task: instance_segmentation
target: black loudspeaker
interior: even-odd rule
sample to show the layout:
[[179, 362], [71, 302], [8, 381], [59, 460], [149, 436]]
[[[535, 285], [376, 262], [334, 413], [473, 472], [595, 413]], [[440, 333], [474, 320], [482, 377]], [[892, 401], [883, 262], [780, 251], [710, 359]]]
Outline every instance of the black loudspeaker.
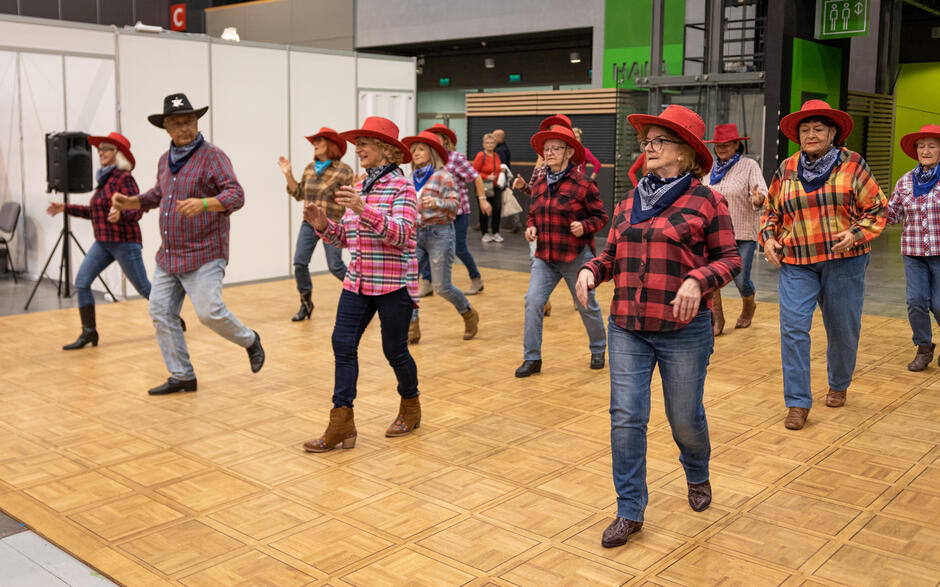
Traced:
[[87, 140], [88, 135], [81, 132], [46, 133], [47, 188], [47, 192], [80, 193], [91, 191], [93, 187], [91, 148]]

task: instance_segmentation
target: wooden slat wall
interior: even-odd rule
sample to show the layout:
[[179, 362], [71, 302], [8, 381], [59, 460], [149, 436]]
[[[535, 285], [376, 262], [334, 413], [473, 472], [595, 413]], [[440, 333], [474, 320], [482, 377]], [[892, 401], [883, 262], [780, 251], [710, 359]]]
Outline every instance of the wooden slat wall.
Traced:
[[571, 90], [527, 92], [505, 92], [471, 93], [466, 95], [466, 115], [471, 116], [548, 115], [560, 112], [568, 114], [613, 114], [617, 112], [616, 89], [592, 89], [590, 90]]
[[895, 101], [893, 95], [887, 95], [850, 91], [847, 96], [847, 112], [857, 120], [863, 117], [867, 119], [864, 156], [871, 169], [872, 173], [883, 189], [890, 189], [892, 155], [894, 146], [894, 125]]

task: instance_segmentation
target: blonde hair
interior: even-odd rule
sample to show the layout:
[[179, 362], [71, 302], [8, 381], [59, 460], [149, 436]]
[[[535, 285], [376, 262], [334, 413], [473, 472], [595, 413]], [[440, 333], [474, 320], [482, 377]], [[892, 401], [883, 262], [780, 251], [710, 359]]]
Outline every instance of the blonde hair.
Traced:
[[416, 142], [411, 145], [411, 152], [414, 153], [418, 145], [420, 144], [424, 146], [428, 149], [430, 162], [435, 170], [442, 169], [445, 165], [441, 157], [433, 147], [425, 143], [420, 142]]
[[442, 134], [437, 135], [440, 137], [443, 145], [448, 152], [456, 150], [456, 146], [454, 142], [450, 138], [448, 135]]
[[115, 167], [120, 170], [126, 171], [130, 171], [134, 168], [126, 157], [114, 144], [102, 142], [99, 146], [99, 148], [103, 146], [109, 147], [115, 150]]
[[391, 144], [376, 138], [363, 136], [359, 138], [373, 144], [377, 145], [383, 153], [383, 155], [388, 162], [400, 165], [404, 163], [404, 153], [399, 149]]
[[662, 130], [667, 139], [674, 140], [679, 152], [679, 167], [680, 175], [690, 171], [695, 177], [699, 179], [705, 175], [708, 170], [703, 169], [697, 153], [694, 148], [683, 139], [669, 129], [656, 125], [649, 125], [644, 127], [638, 136], [639, 141], [643, 141], [647, 138], [650, 126], [656, 126]]
[[489, 139], [494, 140], [495, 142], [496, 139], [494, 134], [492, 133], [487, 133], [483, 135], [483, 139], [482, 139], [484, 142]]
[[573, 127], [572, 130], [573, 133], [579, 142], [581, 142], [582, 137], [583, 133], [582, 129], [581, 129], [577, 127]]

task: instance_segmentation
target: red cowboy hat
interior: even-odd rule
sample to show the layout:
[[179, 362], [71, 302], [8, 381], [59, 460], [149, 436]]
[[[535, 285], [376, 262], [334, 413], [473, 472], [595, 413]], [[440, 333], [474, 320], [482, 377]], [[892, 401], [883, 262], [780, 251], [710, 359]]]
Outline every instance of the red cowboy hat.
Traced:
[[928, 124], [921, 127], [919, 132], [910, 133], [902, 137], [900, 141], [900, 145], [903, 152], [914, 160], [919, 160], [916, 148], [916, 141], [923, 138], [934, 138], [940, 140], [940, 125], [932, 124]]
[[701, 117], [693, 111], [683, 106], [671, 104], [663, 112], [660, 116], [645, 114], [632, 114], [627, 117], [632, 126], [640, 133], [644, 127], [654, 125], [669, 129], [677, 135], [690, 146], [697, 154], [701, 168], [705, 170], [711, 169], [713, 162], [713, 155], [703, 141], [705, 130], [705, 124]]
[[133, 169], [136, 165], [136, 161], [130, 149], [130, 143], [128, 139], [121, 134], [116, 132], [112, 132], [106, 136], [89, 136], [87, 139], [92, 146], [98, 148], [101, 143], [108, 143], [113, 145], [127, 158]]
[[780, 129], [789, 140], [799, 144], [799, 125], [803, 120], [816, 116], [823, 116], [832, 119], [839, 129], [836, 145], [843, 144], [853, 129], [853, 120], [850, 115], [843, 111], [834, 109], [823, 100], [813, 99], [804, 103], [799, 111], [787, 115], [782, 118], [779, 125]]
[[448, 137], [452, 143], [455, 147], [457, 143], [457, 136], [454, 131], [443, 124], [437, 123], [421, 132], [429, 132], [441, 135], [444, 135]]
[[549, 130], [551, 127], [556, 125], [564, 127], [568, 129], [572, 129], [572, 124], [570, 119], [568, 116], [559, 113], [548, 117], [544, 119], [540, 122], [539, 129], [541, 131]]
[[449, 156], [438, 135], [432, 132], [426, 130], [415, 136], [404, 137], [402, 141], [410, 150], [415, 143], [424, 143], [434, 149], [441, 158], [444, 163], [448, 162]]
[[312, 144], [316, 140], [320, 138], [333, 142], [339, 149], [341, 158], [347, 152], [347, 142], [334, 130], [327, 127], [322, 127], [316, 134], [304, 137]]
[[370, 116], [365, 119], [361, 128], [340, 133], [341, 138], [351, 143], [355, 144], [356, 139], [360, 137], [368, 137], [377, 139], [395, 147], [404, 155], [404, 163], [410, 162], [412, 158], [410, 150], [403, 143], [398, 140], [399, 130], [396, 124], [387, 118], [376, 116]]
[[749, 137], [740, 136], [736, 124], [719, 124], [715, 126], [712, 140], [705, 140], [704, 143], [724, 143], [743, 140], [749, 140]]
[[583, 162], [585, 157], [585, 151], [583, 146], [576, 138], [572, 130], [568, 128], [561, 127], [550, 130], [542, 130], [531, 137], [531, 144], [540, 157], [543, 153], [544, 144], [547, 140], [554, 139], [561, 140], [573, 148], [575, 152], [570, 161], [577, 165]]

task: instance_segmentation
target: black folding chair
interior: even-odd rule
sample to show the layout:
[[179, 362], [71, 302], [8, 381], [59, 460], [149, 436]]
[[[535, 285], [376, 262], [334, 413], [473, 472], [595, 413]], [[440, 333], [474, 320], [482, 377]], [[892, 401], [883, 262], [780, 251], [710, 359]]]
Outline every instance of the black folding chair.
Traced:
[[17, 202], [7, 201], [0, 206], [0, 233], [6, 233], [6, 237], [0, 234], [0, 246], [5, 252], [5, 265], [8, 265], [13, 275], [15, 284], [17, 281], [15, 267], [13, 263], [11, 250], [8, 242], [13, 239], [21, 209], [21, 205]]

